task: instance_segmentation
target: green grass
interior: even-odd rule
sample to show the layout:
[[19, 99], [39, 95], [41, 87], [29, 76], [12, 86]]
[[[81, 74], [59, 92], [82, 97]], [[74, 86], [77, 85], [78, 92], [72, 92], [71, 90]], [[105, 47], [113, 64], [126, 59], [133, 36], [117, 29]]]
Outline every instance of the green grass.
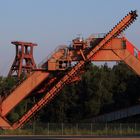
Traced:
[[140, 130], [136, 130], [129, 128], [125, 130], [113, 129], [96, 130], [92, 130], [91, 132], [91, 130], [81, 129], [76, 130], [75, 128], [73, 129], [67, 129], [61, 130], [63, 129], [51, 130], [43, 129], [39, 128], [41, 129], [37, 128], [39, 129], [25, 129], [9, 130], [1, 130], [0, 133], [2, 135], [131, 135], [140, 134]]

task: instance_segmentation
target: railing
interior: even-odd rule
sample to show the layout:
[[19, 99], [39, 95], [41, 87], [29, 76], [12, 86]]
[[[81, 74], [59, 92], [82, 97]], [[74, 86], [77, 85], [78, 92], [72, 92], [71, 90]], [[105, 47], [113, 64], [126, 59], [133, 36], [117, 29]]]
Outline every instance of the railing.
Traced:
[[106, 34], [107, 33], [94, 33], [90, 35], [89, 38], [104, 38]]
[[140, 133], [140, 124], [134, 123], [95, 123], [38, 123], [34, 122], [31, 124], [29, 124], [24, 127], [25, 128], [14, 130], [0, 130], [0, 134], [3, 135], [46, 135], [50, 136], [52, 135], [69, 136], [71, 135], [76, 136], [83, 135], [93, 136], [100, 135], [107, 136], [111, 135], [109, 136], [117, 135], [115, 136], [130, 135], [139, 135]]

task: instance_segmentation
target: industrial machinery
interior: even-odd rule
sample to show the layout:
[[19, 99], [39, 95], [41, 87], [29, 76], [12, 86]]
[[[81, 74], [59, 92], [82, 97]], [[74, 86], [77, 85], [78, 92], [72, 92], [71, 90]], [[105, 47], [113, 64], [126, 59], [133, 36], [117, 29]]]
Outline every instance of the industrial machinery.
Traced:
[[[106, 34], [102, 37], [98, 36], [91, 36], [86, 39], [77, 38], [73, 40], [70, 46], [63, 45], [58, 48], [48, 57], [41, 63], [39, 68], [35, 69], [28, 75], [26, 79], [21, 82], [11, 90], [7, 97], [2, 100], [0, 108], [0, 127], [3, 129], [15, 129], [20, 128], [36, 113], [45, 105], [52, 101], [56, 95], [58, 95], [65, 85], [80, 80], [81, 74], [85, 72], [85, 67], [92, 61], [123, 61], [134, 71], [140, 76], [140, 51], [124, 37], [119, 35], [128, 27], [133, 23], [137, 16], [136, 11], [132, 11], [126, 15], [119, 23]], [[14, 108], [23, 100], [27, 97], [33, 93], [38, 94], [39, 93], [43, 95], [42, 98], [37, 101], [17, 122], [11, 123], [7, 120], [7, 116], [11, 111]]]
[[22, 75], [26, 75], [30, 73], [33, 69], [36, 69], [36, 65], [33, 57], [33, 47], [38, 45], [36, 44], [34, 44], [29, 42], [25, 42], [13, 41], [14, 42], [10, 42], [15, 45], [16, 49], [16, 55], [13, 63], [8, 74], [8, 76], [13, 76], [13, 75], [18, 77], [19, 79], [21, 76]]

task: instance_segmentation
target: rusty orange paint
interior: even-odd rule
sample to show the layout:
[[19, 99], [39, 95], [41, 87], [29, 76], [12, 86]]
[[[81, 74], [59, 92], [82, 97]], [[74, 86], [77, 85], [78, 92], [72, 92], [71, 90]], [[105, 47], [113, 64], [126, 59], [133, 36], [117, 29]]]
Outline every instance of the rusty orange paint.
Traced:
[[13, 76], [17, 76], [19, 78], [22, 76], [20, 75], [24, 75], [23, 74], [27, 76], [30, 72], [32, 72], [33, 69], [36, 69], [36, 65], [33, 57], [33, 47], [36, 46], [37, 46], [37, 44], [29, 42], [13, 41], [14, 42], [10, 42], [15, 45], [16, 49], [16, 53], [14, 61], [12, 65], [8, 74], [9, 77], [15, 75]]
[[[73, 49], [74, 50], [67, 50], [65, 47], [60, 49], [52, 54], [50, 58], [44, 63], [43, 68], [49, 68], [45, 70], [47, 71], [39, 71], [39, 70], [34, 72], [24, 81], [13, 90], [10, 94], [1, 104], [1, 117], [6, 117], [7, 114], [19, 103], [33, 91], [43, 83], [43, 82], [48, 80], [47, 85], [46, 83], [42, 89], [44, 90], [45, 94], [37, 103], [35, 103], [31, 109], [27, 111], [27, 113], [22, 116], [18, 121], [11, 125], [7, 122], [0, 118], [0, 126], [5, 125], [6, 127], [6, 125], [12, 128], [12, 129], [16, 129], [21, 127], [38, 111], [44, 106], [50, 102], [56, 95], [58, 95], [65, 85], [76, 80], [80, 80], [81, 73], [85, 73], [83, 69], [89, 61], [102, 61], [106, 60], [111, 61], [117, 61], [121, 60], [123, 61], [128, 65], [139, 75], [140, 75], [140, 61], [134, 55], [133, 49], [137, 49], [124, 38], [118, 39], [120, 38], [114, 38], [118, 35], [127, 27], [134, 21], [137, 16], [136, 11], [132, 11], [124, 17], [107, 35], [96, 44], [92, 44], [91, 48], [88, 48], [87, 41], [81, 40], [74, 40]], [[49, 79], [50, 74], [52, 70], [56, 72], [59, 70], [66, 70], [67, 66], [72, 61], [77, 61], [79, 62], [68, 71], [65, 71], [64, 75], [61, 77], [57, 77], [55, 76]], [[122, 40], [126, 42], [126, 46], [125, 49], [122, 45]], [[52, 85], [49, 89], [47, 89], [49, 87], [47, 86]], [[46, 88], [47, 90], [45, 93]], [[15, 44], [17, 43], [16, 41]], [[22, 42], [17, 42], [20, 43]]]
[[20, 84], [14, 89], [13, 90], [1, 104], [1, 116], [5, 117], [12, 109], [26, 97], [32, 92], [30, 91], [32, 91], [49, 76], [49, 73], [40, 71], [37, 71], [32, 74], [24, 81]]

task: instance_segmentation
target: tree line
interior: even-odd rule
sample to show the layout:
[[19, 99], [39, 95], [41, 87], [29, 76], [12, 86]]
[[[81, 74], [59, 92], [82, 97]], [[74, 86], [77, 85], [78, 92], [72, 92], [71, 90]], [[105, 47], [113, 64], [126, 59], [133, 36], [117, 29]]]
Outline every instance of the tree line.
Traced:
[[[67, 85], [55, 99], [49, 104], [42, 109], [34, 118], [38, 122], [45, 122], [45, 123], [49, 122], [58, 123], [63, 122], [67, 123], [82, 122], [95, 116], [116, 110], [128, 107], [139, 103], [140, 91], [140, 78], [127, 66], [124, 63], [120, 62], [110, 68], [106, 63], [101, 66], [97, 66], [93, 64], [89, 64], [88, 68], [81, 78], [81, 81], [71, 84]], [[29, 107], [36, 101], [33, 97], [29, 97], [24, 101], [15, 109], [12, 112], [8, 117], [11, 121], [15, 121], [17, 119], [26, 112]], [[6, 93], [14, 86], [17, 81], [13, 78], [7, 78], [0, 76], [0, 94], [2, 98]]]

